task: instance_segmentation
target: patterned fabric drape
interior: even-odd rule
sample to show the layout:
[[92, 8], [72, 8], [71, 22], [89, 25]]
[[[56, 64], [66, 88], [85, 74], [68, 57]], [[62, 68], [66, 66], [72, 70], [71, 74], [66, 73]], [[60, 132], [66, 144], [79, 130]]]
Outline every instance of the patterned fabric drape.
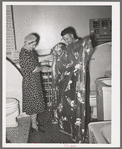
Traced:
[[[90, 122], [90, 113], [89, 98], [89, 94], [90, 90], [89, 85], [90, 81], [89, 76], [89, 60], [93, 51], [91, 41], [89, 37], [85, 38], [82, 38], [84, 39], [78, 41], [74, 44], [72, 44], [63, 49], [60, 55], [57, 55], [57, 53], [54, 54], [54, 60], [55, 60], [53, 64], [53, 82], [54, 86], [53, 87], [55, 86], [59, 88], [59, 97], [57, 102], [58, 108], [57, 106], [58, 114], [59, 124], [62, 131], [71, 135], [75, 142], [81, 142], [85, 143], [87, 130], [88, 123]], [[55, 47], [53, 50], [55, 51]]]

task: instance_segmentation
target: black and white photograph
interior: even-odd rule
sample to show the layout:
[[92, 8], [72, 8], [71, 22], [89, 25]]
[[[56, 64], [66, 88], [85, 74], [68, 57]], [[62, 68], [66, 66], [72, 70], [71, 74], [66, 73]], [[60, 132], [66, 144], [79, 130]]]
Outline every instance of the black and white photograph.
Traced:
[[27, 147], [31, 148], [56, 147], [65, 147], [69, 148], [86, 147], [120, 147], [120, 19], [120, 2], [96, 2], [31, 2], [26, 2], [13, 1], [9, 2], [2, 2], [2, 65], [3, 69], [2, 74], [3, 75], [2, 84], [2, 147]]

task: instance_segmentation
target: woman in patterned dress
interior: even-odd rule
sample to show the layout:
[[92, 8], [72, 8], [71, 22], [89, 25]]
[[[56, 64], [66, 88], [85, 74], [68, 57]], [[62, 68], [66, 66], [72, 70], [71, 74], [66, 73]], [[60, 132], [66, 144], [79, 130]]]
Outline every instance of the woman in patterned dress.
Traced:
[[[39, 41], [39, 35], [37, 34], [32, 33], [28, 35], [27, 35], [24, 40], [24, 45], [21, 50], [19, 56], [20, 63], [19, 61], [23, 78], [22, 85], [23, 103], [23, 112], [27, 113], [26, 114], [31, 116], [32, 128], [32, 130], [34, 130], [38, 131], [37, 120], [36, 122], [37, 114], [43, 112], [45, 109], [44, 97], [43, 96], [42, 87], [40, 77], [40, 71], [43, 69], [41, 68], [43, 67], [39, 66], [38, 55], [36, 51], [35, 52], [35, 47], [36, 47]], [[53, 55], [48, 55], [50, 56], [46, 56], [42, 57], [42, 61], [46, 59], [52, 58], [50, 57]]]

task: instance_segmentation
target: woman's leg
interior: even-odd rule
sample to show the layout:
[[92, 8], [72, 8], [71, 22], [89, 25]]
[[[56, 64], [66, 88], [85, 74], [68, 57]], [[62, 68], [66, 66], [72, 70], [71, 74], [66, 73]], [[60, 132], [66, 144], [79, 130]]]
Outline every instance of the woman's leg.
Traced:
[[31, 120], [32, 128], [33, 128], [37, 131], [38, 131], [37, 120], [37, 114], [33, 114], [32, 116], [31, 114]]
[[[38, 124], [37, 119], [37, 114], [33, 114], [32, 116], [31, 114], [31, 129], [32, 131], [36, 131], [35, 130], [43, 133], [46, 132], [40, 128], [38, 128], [37, 122]], [[34, 129], [34, 130], [33, 130], [33, 129]]]

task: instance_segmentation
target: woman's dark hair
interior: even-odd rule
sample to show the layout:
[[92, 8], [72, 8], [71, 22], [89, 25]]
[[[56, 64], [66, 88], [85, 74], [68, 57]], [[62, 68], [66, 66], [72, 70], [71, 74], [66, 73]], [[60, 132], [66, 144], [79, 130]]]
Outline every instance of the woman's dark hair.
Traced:
[[63, 36], [67, 34], [73, 34], [75, 39], [81, 39], [81, 38], [77, 36], [76, 31], [74, 28], [70, 26], [71, 27], [68, 27], [63, 30], [62, 29], [61, 36]]

